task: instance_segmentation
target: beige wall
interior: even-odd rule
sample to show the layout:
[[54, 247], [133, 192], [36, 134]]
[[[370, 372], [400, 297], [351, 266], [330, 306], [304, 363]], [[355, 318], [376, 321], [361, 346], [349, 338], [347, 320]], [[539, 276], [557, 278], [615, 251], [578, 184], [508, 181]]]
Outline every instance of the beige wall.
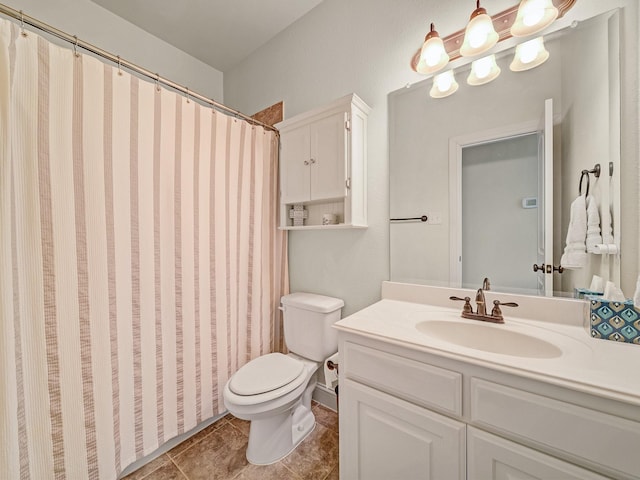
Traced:
[[193, 57], [128, 22], [89, 0], [5, 0], [5, 4], [65, 32], [78, 37], [102, 49], [121, 56], [126, 59], [192, 90], [221, 102], [223, 101], [223, 74]]

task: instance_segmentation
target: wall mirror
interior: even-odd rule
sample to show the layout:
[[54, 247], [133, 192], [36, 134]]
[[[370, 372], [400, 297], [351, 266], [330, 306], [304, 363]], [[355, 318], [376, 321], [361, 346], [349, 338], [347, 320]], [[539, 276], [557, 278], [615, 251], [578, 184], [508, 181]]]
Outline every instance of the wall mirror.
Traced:
[[[567, 14], [564, 25], [545, 35], [545, 45], [551, 56], [544, 64], [524, 72], [509, 71], [516, 40], [505, 41], [495, 58], [503, 73], [491, 83], [476, 87], [467, 85], [469, 65], [453, 64], [460, 89], [453, 95], [435, 100], [428, 95], [433, 82], [430, 78], [389, 94], [390, 169], [390, 272], [392, 281], [470, 288], [478, 288], [485, 276], [491, 277], [493, 290], [539, 295], [573, 296], [575, 288], [587, 288], [594, 274], [622, 285], [627, 295], [632, 295], [638, 268], [637, 219], [626, 221], [625, 208], [637, 211], [637, 187], [625, 185], [624, 176], [638, 176], [637, 131], [621, 128], [621, 115], [637, 115], [637, 107], [628, 107], [621, 103], [621, 88], [630, 88], [621, 81], [621, 52], [624, 48], [621, 28], [625, 7], [574, 20]], [[592, 169], [596, 163], [601, 165], [601, 177], [589, 176], [589, 192], [597, 202], [603, 228], [610, 227], [620, 254], [588, 254], [583, 268], [558, 272], [566, 238], [572, 201], [578, 196], [582, 169]], [[533, 266], [543, 264], [555, 266], [556, 271], [534, 270]], [[621, 159], [621, 143], [635, 146]], [[637, 87], [636, 72], [632, 82]]]

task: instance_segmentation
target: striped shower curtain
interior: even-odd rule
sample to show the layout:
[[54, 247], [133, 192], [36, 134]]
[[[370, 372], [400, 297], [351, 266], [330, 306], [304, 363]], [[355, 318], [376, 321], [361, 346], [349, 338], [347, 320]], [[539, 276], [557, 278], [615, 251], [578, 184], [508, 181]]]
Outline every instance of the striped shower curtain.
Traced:
[[95, 59], [52, 44], [30, 31], [24, 36], [16, 24], [0, 20], [0, 479], [114, 479], [128, 464], [156, 450], [162, 443], [223, 411], [222, 388], [231, 374], [250, 359], [281, 348], [279, 297], [287, 292], [286, 237], [276, 229], [277, 183], [277, 139], [274, 133], [225, 115]]

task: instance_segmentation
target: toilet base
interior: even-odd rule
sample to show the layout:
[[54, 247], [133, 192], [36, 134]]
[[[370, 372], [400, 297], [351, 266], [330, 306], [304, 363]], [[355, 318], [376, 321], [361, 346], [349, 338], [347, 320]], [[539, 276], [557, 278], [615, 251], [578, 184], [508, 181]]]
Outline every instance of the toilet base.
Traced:
[[295, 407], [280, 414], [270, 417], [251, 420], [250, 431], [246, 457], [249, 463], [257, 465], [269, 465], [277, 462], [292, 452], [315, 428], [315, 418], [311, 410], [311, 397], [316, 382], [314, 381], [306, 388], [302, 397]]

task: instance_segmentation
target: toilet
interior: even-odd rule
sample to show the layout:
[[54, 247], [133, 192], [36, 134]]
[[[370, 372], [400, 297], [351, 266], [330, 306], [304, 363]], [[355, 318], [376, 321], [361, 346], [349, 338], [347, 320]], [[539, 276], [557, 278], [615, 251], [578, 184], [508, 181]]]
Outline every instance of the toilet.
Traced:
[[225, 406], [230, 413], [237, 417], [251, 422], [246, 458], [251, 464], [264, 465], [275, 463], [289, 454], [315, 428], [315, 418], [311, 410], [311, 399], [316, 383], [316, 373], [324, 360], [337, 351], [337, 331], [331, 327], [340, 317], [344, 303], [341, 299], [308, 293], [299, 292], [283, 296], [281, 300], [283, 314], [284, 336], [290, 354], [272, 353], [261, 356], [242, 366], [228, 381], [224, 387], [223, 396]]

